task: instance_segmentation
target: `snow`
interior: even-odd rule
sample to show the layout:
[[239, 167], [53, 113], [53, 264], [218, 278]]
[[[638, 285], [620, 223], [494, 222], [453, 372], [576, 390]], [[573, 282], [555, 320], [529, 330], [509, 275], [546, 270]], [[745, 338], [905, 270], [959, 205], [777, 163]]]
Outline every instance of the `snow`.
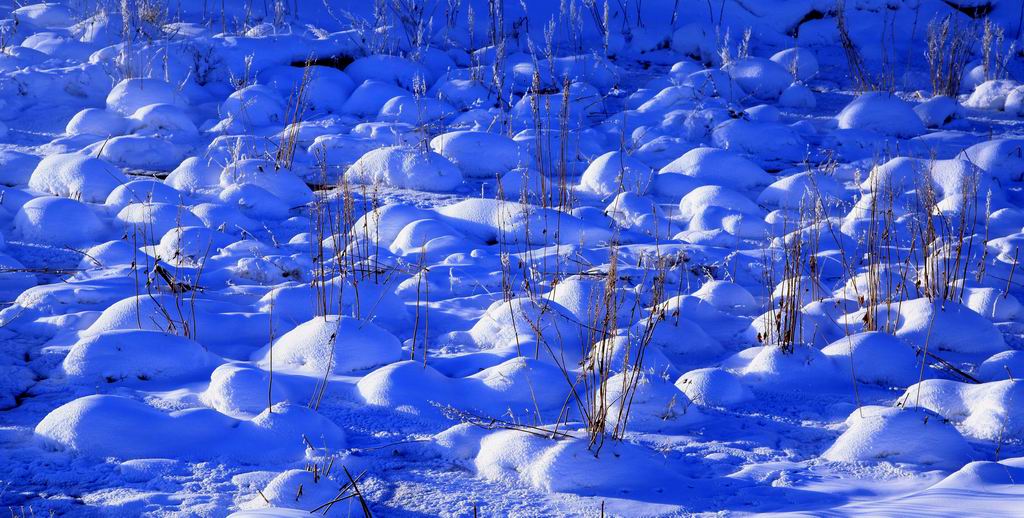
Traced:
[[69, 351], [63, 362], [63, 371], [70, 378], [80, 383], [156, 381], [172, 380], [192, 377], [209, 372], [218, 360], [197, 343], [182, 337], [159, 332], [142, 330], [116, 330], [92, 335], [76, 343]]
[[[889, 408], [869, 406], [853, 412], [846, 421], [847, 429], [822, 456], [825, 460], [851, 462], [884, 459], [894, 462], [916, 463], [938, 468], [955, 469], [974, 459], [975, 454], [970, 446], [956, 429], [937, 415], [913, 409]], [[907, 441], [910, 436], [918, 440]]]
[[889, 334], [874, 331], [854, 334], [836, 341], [822, 349], [823, 353], [832, 358], [839, 364], [843, 371], [850, 371], [855, 378], [864, 383], [886, 386], [907, 386], [918, 380], [916, 373], [920, 364], [914, 351], [910, 346]]
[[495, 133], [475, 131], [455, 131], [439, 135], [430, 141], [430, 146], [433, 151], [443, 156], [456, 165], [466, 178], [494, 178], [502, 175], [520, 165], [521, 158], [517, 144], [509, 138]]
[[837, 115], [838, 127], [842, 129], [856, 129], [873, 131], [884, 135], [902, 138], [912, 138], [924, 133], [924, 125], [910, 104], [891, 94], [873, 92], [864, 94], [858, 97], [849, 104]]
[[1021, 433], [1024, 425], [1015, 409], [1019, 406], [1024, 388], [1020, 380], [1008, 379], [979, 384], [967, 384], [949, 380], [934, 379], [923, 381], [908, 388], [900, 400], [907, 406], [913, 405], [928, 409], [957, 424], [965, 436], [997, 441], [1006, 434], [1013, 435]]
[[787, 70], [784, 65], [780, 64], [776, 61], [763, 58], [748, 57], [729, 64], [726, 69], [732, 78], [737, 82], [744, 92], [756, 98], [766, 100], [776, 100], [793, 80], [793, 76]]
[[[209, 409], [195, 409], [165, 413], [146, 404], [122, 396], [94, 395], [80, 398], [59, 407], [42, 419], [35, 429], [35, 434], [46, 447], [77, 452], [89, 456], [128, 458], [166, 457], [191, 458], [212, 456], [229, 458], [242, 463], [263, 462], [273, 459], [286, 462], [304, 459], [307, 446], [303, 442], [302, 435], [307, 433], [309, 438], [334, 449], [345, 445], [345, 435], [337, 426], [311, 410], [297, 405], [281, 404], [266, 410], [250, 420], [236, 420]], [[109, 434], [117, 434], [119, 441], [108, 441]]]
[[756, 164], [733, 152], [713, 147], [700, 147], [689, 151], [659, 170], [659, 174], [672, 173], [680, 173], [694, 178], [707, 185], [717, 185], [737, 190], [744, 190], [771, 183], [771, 177]]
[[[49, 0], [0, 6], [0, 473], [0, 504], [19, 516], [360, 516], [946, 515], [1017, 516], [1022, 505], [1024, 317], [1020, 248], [1024, 247], [1024, 69], [1019, 2], [860, 0], [837, 7], [820, 0], [552, 2], [441, 2], [92, 2]], [[962, 57], [927, 36], [944, 19], [968, 31]], [[963, 76], [944, 85], [924, 55], [962, 58]]]
[[345, 316], [328, 316], [323, 318], [317, 318], [301, 324], [283, 335], [276, 341], [254, 355], [257, 366], [270, 366], [272, 353], [277, 368], [285, 372], [293, 371], [313, 376], [318, 376], [364, 370], [398, 361], [401, 355], [401, 344], [394, 336], [372, 323]]
[[654, 172], [646, 165], [634, 158], [627, 156], [620, 152], [611, 151], [595, 158], [583, 173], [580, 182], [580, 189], [604, 197], [615, 195], [621, 191], [634, 192], [641, 195], [646, 193], [651, 185]]
[[187, 106], [187, 102], [183, 95], [167, 82], [150, 78], [137, 78], [133, 79], [126, 79], [116, 84], [110, 91], [106, 98], [106, 106], [107, 110], [126, 116], [130, 116], [144, 106], [155, 104], [170, 104], [180, 106]]
[[1004, 110], [1009, 93], [1020, 85], [1016, 81], [1008, 80], [990, 80], [978, 85], [964, 103], [964, 106], [975, 109], [1000, 111]]
[[813, 51], [807, 48], [796, 47], [782, 50], [772, 55], [770, 59], [787, 70], [792, 72], [795, 79], [799, 81], [807, 81], [811, 79], [818, 73], [819, 67], [819, 63]]
[[101, 159], [76, 153], [50, 155], [42, 159], [33, 171], [28, 183], [30, 188], [58, 196], [77, 199], [88, 202], [103, 202], [114, 188], [128, 180], [115, 166]]
[[451, 190], [462, 182], [462, 175], [458, 168], [444, 157], [434, 152], [418, 150], [405, 146], [390, 146], [369, 151], [349, 167], [345, 174], [347, 180], [360, 184], [375, 185], [431, 191], [444, 191]]
[[694, 403], [701, 406], [724, 407], [730, 407], [744, 402], [753, 399], [753, 393], [742, 382], [739, 378], [728, 371], [718, 368], [701, 368], [683, 374], [675, 383]]
[[[62, 246], [83, 244], [99, 239], [105, 231], [105, 226], [89, 206], [72, 199], [53, 197], [39, 197], [28, 201], [19, 209], [14, 218], [14, 232], [24, 240]], [[71, 221], [75, 222], [74, 227], [67, 224]]]

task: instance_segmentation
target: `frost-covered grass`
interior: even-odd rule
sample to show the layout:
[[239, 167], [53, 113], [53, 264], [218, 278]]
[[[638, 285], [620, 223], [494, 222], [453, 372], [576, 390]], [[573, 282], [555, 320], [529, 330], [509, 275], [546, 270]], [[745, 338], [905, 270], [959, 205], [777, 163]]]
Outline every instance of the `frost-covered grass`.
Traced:
[[1024, 244], [1024, 59], [1019, 2], [725, 0], [721, 2], [404, 0], [352, 1], [79, 0], [0, 7], [0, 503], [15, 516], [555, 516], [667, 516], [720, 513], [1009, 515], [1024, 507], [1024, 336], [1020, 247]]

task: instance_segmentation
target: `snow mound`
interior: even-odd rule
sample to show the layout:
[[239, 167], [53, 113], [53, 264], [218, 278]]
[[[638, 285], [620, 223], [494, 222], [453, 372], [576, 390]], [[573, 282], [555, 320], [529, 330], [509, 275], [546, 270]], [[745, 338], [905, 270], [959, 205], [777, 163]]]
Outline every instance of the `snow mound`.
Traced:
[[[896, 336], [917, 347], [923, 347], [927, 343], [929, 348], [964, 353], [993, 353], [1005, 350], [1006, 346], [1002, 334], [991, 321], [961, 304], [952, 301], [934, 302], [924, 298], [903, 302], [899, 316], [892, 316], [896, 321]], [[885, 315], [884, 310], [880, 310], [879, 315]]]
[[372, 80], [366, 80], [361, 83], [351, 94], [343, 106], [343, 113], [359, 116], [372, 116], [378, 114], [383, 106], [391, 99], [398, 96], [409, 95], [409, 91], [390, 83]]
[[387, 55], [373, 55], [356, 59], [345, 68], [345, 72], [354, 82], [359, 83], [369, 80], [373, 80], [395, 84], [410, 91], [418, 81], [429, 83], [430, 74], [423, 66], [401, 56]]
[[401, 355], [401, 343], [391, 334], [373, 323], [346, 316], [331, 315], [321, 318], [315, 318], [302, 324], [281, 336], [277, 341], [257, 352], [253, 357], [261, 368], [271, 369], [271, 357], [273, 369], [285, 372], [292, 372], [315, 376], [323, 376], [327, 374], [339, 374], [368, 369], [398, 361]]
[[[672, 314], [656, 325], [651, 336], [650, 345], [656, 347], [668, 357], [678, 363], [691, 363], [695, 361], [709, 359], [720, 355], [724, 350], [720, 342], [706, 332], [702, 326], [693, 321], [678, 314]], [[646, 320], [641, 320], [632, 332], [642, 335]], [[711, 322], [705, 322], [704, 325], [714, 325], [713, 318]]]
[[[339, 277], [335, 277], [323, 283], [322, 287], [329, 297], [333, 297], [336, 310], [340, 314], [367, 320], [395, 334], [401, 334], [411, 327], [413, 320], [403, 301], [395, 293], [395, 285], [387, 283], [361, 282], [357, 288], [350, 282]], [[316, 283], [278, 287], [261, 297], [256, 305], [258, 311], [280, 317], [292, 322], [302, 322], [313, 319], [319, 306], [317, 298], [321, 286]]]
[[213, 188], [218, 186], [223, 168], [216, 165], [211, 162], [200, 157], [189, 157], [180, 163], [164, 180], [167, 185], [185, 193], [192, 193]]
[[129, 125], [127, 120], [120, 114], [99, 108], [88, 108], [79, 112], [69, 120], [65, 128], [65, 133], [69, 135], [94, 135], [100, 137], [105, 137], [123, 134], [128, 130]]
[[366, 404], [396, 409], [409, 408], [419, 412], [430, 412], [430, 402], [450, 403], [467, 394], [460, 394], [456, 389], [456, 381], [440, 373], [429, 365], [425, 367], [419, 362], [409, 360], [394, 363], [378, 369], [361, 378], [356, 385], [356, 391]]
[[453, 131], [436, 136], [430, 142], [431, 149], [449, 160], [457, 166], [465, 177], [474, 178], [495, 178], [517, 167], [521, 159], [518, 144], [510, 138], [500, 134], [477, 131]]
[[593, 225], [560, 211], [520, 203], [480, 198], [472, 198], [443, 207], [437, 210], [452, 226], [469, 235], [475, 236], [486, 242], [495, 243], [502, 239], [509, 243], [525, 243], [537, 245], [545, 245], [554, 242], [566, 244], [581, 244], [588, 245], [604, 241], [612, 237], [609, 229]]
[[813, 91], [805, 85], [798, 83], [793, 83], [781, 94], [778, 102], [779, 106], [794, 108], [800, 108], [811, 109], [817, 107], [817, 101]]
[[124, 135], [114, 137], [91, 145], [83, 149], [83, 153], [88, 153], [122, 167], [150, 171], [169, 171], [175, 168], [185, 157], [183, 148], [162, 137], [139, 135]]
[[621, 495], [625, 492], [635, 496], [639, 494], [654, 494], [673, 490], [686, 482], [669, 465], [669, 461], [652, 450], [625, 442], [606, 445], [600, 456], [596, 457], [588, 446], [588, 440], [574, 438], [555, 441], [514, 430], [493, 432], [483, 439], [474, 462], [478, 474], [485, 479], [513, 484], [525, 484], [536, 489], [564, 493]]
[[967, 160], [995, 178], [1001, 181], [1019, 180], [1024, 178], [1024, 139], [1014, 138], [1003, 138], [985, 141], [971, 146], [961, 152], [960, 157]]
[[86, 337], [107, 331], [123, 329], [145, 329], [155, 331], [185, 334], [189, 333], [197, 341], [219, 355], [231, 357], [250, 356], [256, 344], [265, 342], [270, 324], [266, 315], [259, 313], [244, 313], [238, 311], [238, 306], [199, 298], [194, 300], [184, 299], [188, 304], [182, 303], [178, 312], [179, 302], [169, 294], [156, 293], [151, 296], [144, 293], [137, 297], [133, 295], [119, 300], [107, 306], [85, 330], [81, 331], [81, 336]]
[[[660, 433], [676, 431], [703, 420], [704, 416], [681, 389], [659, 376], [641, 372], [617, 373], [608, 379], [604, 396], [609, 413], [608, 425], [630, 430]], [[629, 393], [625, 389], [629, 386], [634, 387]]]
[[947, 470], [956, 470], [975, 458], [973, 450], [958, 431], [941, 417], [929, 412], [910, 409], [866, 406], [852, 412], [846, 421], [847, 429], [822, 456], [826, 460], [842, 462], [871, 462], [884, 461], [924, 465]]
[[742, 382], [739, 377], [726, 370], [719, 368], [702, 368], [687, 372], [678, 378], [675, 385], [682, 391], [697, 405], [715, 407], [730, 407], [753, 399], [753, 393]]
[[272, 161], [261, 159], [244, 159], [230, 163], [223, 168], [220, 177], [220, 186], [224, 188], [250, 185], [258, 187], [266, 191], [286, 204], [288, 208], [301, 206], [313, 200], [313, 194], [311, 190], [302, 179], [291, 171], [277, 168]]
[[773, 60], [755, 57], [746, 57], [728, 65], [725, 69], [746, 93], [756, 98], [766, 100], [776, 100], [793, 81], [793, 75], [783, 66]]
[[377, 116], [377, 121], [392, 123], [406, 124], [416, 127], [431, 125], [443, 125], [445, 121], [459, 113], [457, 109], [443, 101], [431, 98], [420, 98], [410, 95], [402, 95], [391, 98], [381, 108]]
[[533, 301], [525, 296], [507, 301], [500, 300], [493, 303], [468, 332], [473, 342], [483, 349], [507, 349], [516, 350], [522, 348], [529, 350], [537, 348], [545, 352], [544, 357], [548, 357], [546, 343], [559, 361], [563, 355], [571, 359], [580, 355], [579, 351], [584, 340], [580, 323], [570, 311], [552, 300]]
[[111, 209], [118, 211], [133, 203], [142, 203], [153, 202], [174, 205], [180, 205], [183, 201], [182, 194], [174, 188], [157, 180], [142, 179], [130, 181], [115, 188], [106, 199], [104, 204]]
[[1014, 350], [1000, 352], [993, 355], [987, 359], [978, 367], [977, 376], [981, 381], [995, 381], [1004, 380], [1014, 376], [1018, 376], [1024, 373], [1024, 351], [1018, 351]]
[[63, 361], [63, 370], [69, 378], [88, 383], [131, 381], [158, 381], [193, 378], [210, 371], [218, 359], [199, 344], [186, 338], [161, 332], [137, 329], [133, 330], [116, 330], [95, 334], [82, 339], [73, 346]]
[[757, 198], [757, 202], [763, 206], [787, 209], [798, 210], [820, 196], [822, 203], [826, 204], [835, 203], [842, 199], [845, 192], [842, 186], [833, 179], [826, 176], [803, 172], [781, 178], [765, 188]]
[[837, 116], [839, 129], [854, 129], [865, 130], [900, 138], [911, 138], [924, 133], [925, 129], [922, 121], [910, 104], [888, 93], [876, 92], [869, 92], [861, 95], [848, 104]]
[[759, 186], [767, 185], [772, 182], [772, 177], [756, 164], [732, 151], [709, 147], [699, 147], [689, 151], [659, 170], [659, 174], [672, 173], [680, 173], [694, 178], [706, 184], [716, 185], [742, 191]]
[[582, 175], [579, 186], [583, 190], [603, 197], [607, 197], [617, 194], [621, 191], [645, 194], [651, 186], [653, 178], [653, 170], [642, 162], [619, 151], [611, 151], [600, 156], [593, 160]]
[[[798, 132], [790, 126], [775, 122], [757, 122], [745, 119], [731, 119], [716, 126], [712, 132], [712, 143], [718, 147], [756, 158], [762, 163], [783, 162], [795, 162], [801, 160], [808, 153], [807, 144]], [[763, 138], [770, 133], [773, 138]]]
[[11, 150], [0, 150], [0, 185], [13, 186], [27, 186], [33, 171], [40, 161], [39, 157]]
[[352, 79], [342, 71], [328, 66], [320, 66], [314, 65], [309, 67], [308, 74], [305, 68], [286, 66], [276, 66], [261, 70], [259, 74], [262, 83], [273, 87], [282, 95], [292, 95], [305, 80], [303, 97], [309, 110], [318, 113], [341, 113], [345, 102], [356, 86]]
[[1018, 299], [1001, 289], [991, 288], [966, 288], [964, 304], [973, 311], [995, 322], [1006, 322], [1015, 320], [1024, 309]]
[[91, 395], [74, 400], [51, 411], [35, 428], [35, 434], [47, 447], [96, 457], [137, 458], [173, 458], [203, 460], [229, 459], [240, 463], [297, 462], [306, 457], [307, 441], [333, 449], [345, 447], [345, 433], [328, 420], [311, 410], [295, 405], [279, 404], [250, 420], [237, 420], [209, 409], [201, 408], [165, 413], [148, 405], [126, 397], [109, 395]]
[[[930, 488], [931, 489], [968, 490], [976, 490], [983, 487], [988, 488], [995, 486], [1019, 486], [1019, 482], [1024, 476], [1024, 466], [1019, 458], [997, 462], [989, 461], [974, 461], [967, 464]], [[1013, 500], [1011, 497], [1006, 500]]]
[[[341, 485], [322, 474], [316, 474], [312, 471], [304, 469], [291, 469], [278, 474], [260, 491], [260, 495], [248, 502], [243, 503], [241, 507], [247, 510], [265, 509], [273, 512], [275, 516], [280, 516], [281, 510], [288, 509], [300, 510], [306, 514], [311, 510], [333, 501], [340, 495]], [[337, 506], [333, 506], [327, 516], [342, 516], [342, 509], [348, 510], [348, 502], [339, 502]], [[316, 514], [322, 514], [323, 510]], [[244, 512], [238, 514], [244, 516]]]
[[169, 104], [181, 107], [186, 107], [188, 103], [182, 94], [169, 83], [157, 79], [145, 78], [124, 79], [114, 86], [106, 98], [106, 106], [108, 110], [128, 116], [134, 113], [140, 108], [153, 104]]
[[559, 281], [545, 296], [570, 312], [581, 322], [588, 322], [600, 317], [596, 313], [596, 308], [602, 305], [606, 299], [617, 308], [624, 308], [616, 317], [616, 323], [620, 326], [625, 326], [631, 323], [629, 314], [631, 309], [641, 307], [634, 293], [624, 290], [618, 290], [608, 294], [606, 287], [606, 283], [603, 279], [591, 278], [584, 276], [572, 276]]
[[819, 64], [814, 52], [807, 48], [795, 47], [780, 51], [771, 56], [770, 60], [782, 66], [786, 70], [792, 72], [795, 78], [800, 81], [807, 81], [813, 77], [818, 73]]
[[222, 118], [232, 121], [237, 121], [247, 126], [264, 126], [277, 123], [282, 123], [286, 111], [285, 101], [272, 89], [263, 85], [252, 85], [232, 92], [219, 107], [219, 113]]
[[201, 396], [203, 402], [220, 412], [230, 416], [256, 415], [268, 407], [268, 387], [272, 392], [270, 397], [274, 404], [287, 400], [286, 391], [278, 384], [273, 384], [267, 371], [235, 364], [223, 364], [215, 369], [210, 376], [210, 383]]
[[1004, 437], [1019, 437], [1024, 431], [1024, 415], [1019, 411], [1024, 403], [1024, 381], [1017, 379], [1008, 379], [979, 384], [969, 384], [950, 380], [932, 379], [910, 386], [899, 400], [905, 406], [920, 406], [958, 424], [960, 429], [968, 436], [981, 439], [997, 441]]
[[696, 188], [682, 197], [679, 203], [679, 217], [685, 221], [689, 221], [708, 208], [713, 207], [719, 207], [736, 213], [762, 217], [764, 210], [749, 198], [739, 192], [725, 187], [714, 185], [709, 185]]
[[964, 106], [975, 109], [1003, 111], [1004, 109], [1008, 95], [1021, 84], [1012, 80], [989, 80], [977, 86], [966, 101], [964, 102]]
[[128, 205], [118, 212], [116, 219], [125, 226], [129, 234], [135, 231], [148, 236], [162, 236], [172, 229], [179, 226], [203, 226], [203, 222], [186, 208], [165, 203], [135, 203]]
[[[14, 219], [14, 233], [28, 241], [62, 246], [96, 242], [105, 230], [105, 226], [90, 207], [73, 199], [53, 197], [37, 197], [27, 202], [19, 209]], [[67, 224], [73, 221], [74, 225]]]
[[165, 233], [160, 239], [155, 250], [157, 256], [163, 261], [176, 266], [198, 266], [204, 264], [207, 259], [216, 254], [219, 250], [232, 242], [232, 238], [222, 233], [204, 226], [178, 227], [176, 226]]
[[918, 115], [927, 128], [935, 128], [943, 126], [962, 116], [962, 109], [956, 100], [950, 97], [944, 96], [937, 96], [914, 107], [914, 110]]
[[114, 188], [128, 181], [119, 169], [106, 161], [85, 155], [74, 153], [49, 155], [38, 163], [29, 180], [29, 188], [59, 196], [78, 199], [83, 201], [103, 203]]
[[129, 120], [132, 132], [137, 134], [162, 137], [173, 141], [188, 142], [198, 137], [198, 130], [186, 111], [178, 106], [166, 104], [154, 104], [142, 107], [132, 114]]
[[377, 185], [437, 192], [449, 191], [462, 183], [462, 175], [457, 167], [441, 155], [433, 152], [426, 152], [404, 146], [391, 146], [373, 150], [366, 153], [350, 167], [345, 174], [348, 180], [360, 184]]
[[1004, 110], [1007, 114], [1018, 117], [1024, 117], [1024, 85], [1017, 87], [1010, 91], [1006, 98], [1004, 106]]
[[822, 349], [823, 353], [833, 359], [843, 371], [849, 371], [852, 358], [853, 370], [857, 379], [861, 382], [886, 386], [904, 387], [918, 381], [920, 372], [920, 363], [912, 347], [890, 334], [875, 331], [854, 334], [836, 341]]
[[832, 359], [814, 347], [796, 344], [790, 353], [774, 345], [762, 346], [742, 372], [744, 379], [757, 383], [764, 388], [772, 390], [806, 387], [815, 387], [820, 388], [834, 386], [842, 379], [838, 370]]

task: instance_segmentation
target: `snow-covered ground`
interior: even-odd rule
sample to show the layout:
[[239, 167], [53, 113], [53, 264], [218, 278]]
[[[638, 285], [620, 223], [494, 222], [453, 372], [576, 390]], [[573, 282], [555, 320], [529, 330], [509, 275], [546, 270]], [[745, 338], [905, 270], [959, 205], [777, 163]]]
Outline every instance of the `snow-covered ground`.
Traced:
[[709, 514], [1020, 516], [1024, 507], [1024, 269], [1024, 50], [1021, 0], [377, 0], [73, 0], [33, 4], [0, 0], [0, 510], [16, 516], [647, 516]]

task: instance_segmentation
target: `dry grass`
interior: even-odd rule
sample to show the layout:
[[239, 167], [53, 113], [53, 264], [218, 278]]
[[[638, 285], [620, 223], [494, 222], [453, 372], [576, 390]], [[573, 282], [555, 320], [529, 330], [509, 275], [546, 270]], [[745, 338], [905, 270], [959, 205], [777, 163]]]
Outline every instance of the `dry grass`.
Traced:
[[927, 31], [927, 46], [926, 59], [928, 63], [933, 94], [954, 97], [959, 94], [960, 86], [966, 66], [971, 57], [972, 48], [975, 42], [974, 30], [970, 26], [961, 24], [959, 19], [950, 15], [938, 20], [933, 20], [929, 23]]

